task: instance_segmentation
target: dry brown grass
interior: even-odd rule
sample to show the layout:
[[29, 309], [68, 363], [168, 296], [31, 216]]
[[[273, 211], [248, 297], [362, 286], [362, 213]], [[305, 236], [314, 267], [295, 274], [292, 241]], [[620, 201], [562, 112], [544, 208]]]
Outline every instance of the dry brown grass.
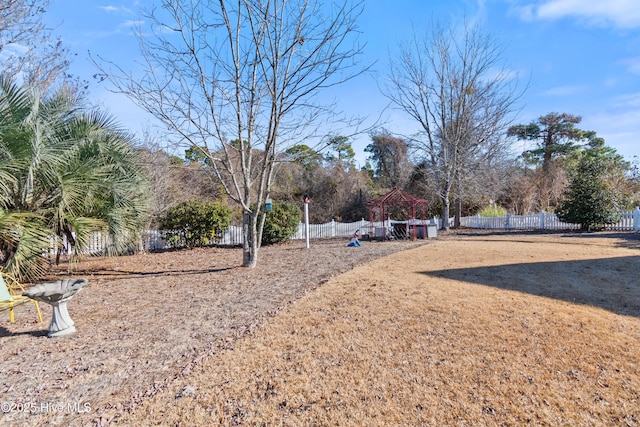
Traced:
[[[18, 322], [12, 325], [0, 318], [0, 392], [6, 401], [37, 402], [83, 401], [92, 404], [90, 413], [0, 414], [0, 425], [275, 425], [301, 426], [488, 425], [640, 426], [640, 233], [617, 235], [508, 234], [462, 234], [431, 240], [419, 247], [410, 242], [366, 243], [364, 248], [346, 248], [344, 241], [318, 243], [308, 251], [295, 244], [263, 249], [260, 264], [254, 271], [236, 267], [241, 257], [237, 250], [210, 249], [80, 262], [79, 275], [89, 276], [91, 285], [71, 302], [69, 309], [79, 331], [62, 339], [46, 339], [46, 325], [34, 324], [28, 309], [17, 313]], [[335, 271], [348, 271], [335, 278]]]
[[[73, 276], [88, 277], [91, 284], [69, 302], [69, 310], [78, 330], [75, 334], [55, 339], [46, 338], [48, 323], [38, 324], [32, 307], [20, 306], [16, 313], [16, 323], [10, 325], [8, 316], [0, 318], [0, 391], [1, 401], [13, 404], [9, 413], [0, 412], [0, 425], [75, 425], [106, 424], [163, 389], [223, 348], [227, 347], [290, 303], [340, 273], [379, 257], [423, 244], [419, 242], [370, 243], [361, 248], [347, 248], [345, 239], [313, 241], [308, 251], [301, 242], [261, 249], [259, 265], [253, 270], [239, 267], [242, 257], [239, 249], [214, 248], [147, 254], [118, 258], [97, 258], [80, 261]], [[51, 308], [43, 304], [43, 317], [50, 320]], [[60, 269], [51, 279], [68, 276], [66, 269]], [[80, 413], [68, 404], [91, 409]]]
[[509, 235], [464, 237], [443, 240], [358, 267], [334, 279], [292, 305], [251, 334], [209, 360], [119, 421], [126, 425], [381, 425], [496, 425], [640, 426], [640, 260], [637, 243], [614, 238]]

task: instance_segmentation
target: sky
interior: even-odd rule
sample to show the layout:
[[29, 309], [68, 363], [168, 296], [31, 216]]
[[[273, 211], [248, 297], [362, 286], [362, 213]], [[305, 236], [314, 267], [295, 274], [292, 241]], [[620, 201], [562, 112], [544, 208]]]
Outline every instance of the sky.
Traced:
[[[550, 112], [569, 113], [583, 117], [578, 128], [594, 131], [628, 160], [640, 157], [640, 1], [634, 0], [367, 0], [359, 22], [360, 40], [366, 43], [362, 63], [373, 64], [372, 71], [344, 84], [330, 95], [341, 110], [350, 115], [367, 116], [370, 126], [381, 116], [383, 126], [393, 133], [407, 135], [416, 131], [416, 125], [401, 112], [390, 107], [378, 88], [384, 85], [389, 62], [401, 43], [413, 35], [426, 33], [434, 21], [460, 26], [465, 19], [478, 25], [486, 32], [493, 34], [504, 50], [501, 60], [524, 90], [513, 123], [528, 123]], [[139, 9], [160, 3], [152, 0], [127, 1], [109, 0], [52, 0], [44, 20], [74, 53], [71, 73], [90, 82], [89, 99], [104, 108], [124, 126], [139, 135], [156, 122], [123, 95], [112, 93], [108, 82], [99, 83], [91, 77], [98, 71], [88, 57], [102, 57], [127, 68], [133, 66], [139, 47], [131, 30], [140, 19]], [[363, 150], [371, 141], [367, 134], [352, 138], [358, 164], [363, 165], [367, 155]], [[521, 150], [517, 142], [513, 151]]]

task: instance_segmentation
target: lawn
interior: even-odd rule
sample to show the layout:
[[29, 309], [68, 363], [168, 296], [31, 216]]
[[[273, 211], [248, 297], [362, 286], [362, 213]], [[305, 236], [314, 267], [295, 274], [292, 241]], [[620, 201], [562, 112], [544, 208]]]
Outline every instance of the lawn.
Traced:
[[[437, 425], [640, 425], [640, 242], [638, 233], [616, 234], [458, 233], [416, 244], [409, 242], [365, 242], [364, 248], [345, 248], [346, 242], [334, 241], [306, 250], [297, 243], [266, 249], [262, 269], [246, 270], [210, 260], [212, 253], [153, 254], [118, 260], [92, 260], [77, 266], [94, 283], [69, 304], [78, 330], [75, 336], [51, 340], [34, 331], [42, 325], [0, 325], [0, 341], [10, 360], [0, 362], [5, 399], [80, 399], [90, 403], [91, 411], [78, 414], [6, 414], [0, 420], [81, 424], [99, 420], [120, 425]], [[108, 309], [109, 302], [129, 289], [138, 291]], [[71, 362], [49, 368], [48, 362], [66, 358]], [[297, 268], [296, 276], [284, 274]]]

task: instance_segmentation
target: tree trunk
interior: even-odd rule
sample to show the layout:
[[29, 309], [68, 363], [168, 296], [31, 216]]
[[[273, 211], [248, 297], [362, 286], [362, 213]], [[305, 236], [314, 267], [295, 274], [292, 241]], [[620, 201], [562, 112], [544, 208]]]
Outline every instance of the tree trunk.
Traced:
[[461, 207], [462, 209], [461, 202], [461, 197], [460, 199], [459, 197], [455, 199], [454, 216], [454, 228], [460, 228], [461, 224]]
[[251, 243], [251, 251], [249, 260], [249, 264], [245, 267], [254, 268], [257, 266], [259, 247], [257, 236], [254, 236], [254, 238]]
[[[294, 143], [313, 136], [326, 118], [340, 115], [333, 111], [332, 104], [323, 105], [315, 94], [364, 73], [370, 66], [361, 67], [354, 61], [362, 52], [354, 25], [363, 10], [364, 2], [338, 1], [335, 8], [324, 8], [321, 0], [294, 2], [230, 1], [190, 2], [162, 1], [162, 20], [153, 13], [144, 14], [151, 23], [173, 29], [170, 33], [157, 32], [150, 37], [142, 31], [137, 32], [142, 54], [140, 76], [150, 73], [154, 78], [141, 78], [125, 73], [116, 63], [104, 62], [98, 66], [116, 87], [117, 92], [123, 93], [162, 122], [175, 135], [205, 157], [207, 165], [229, 197], [242, 206], [243, 267], [256, 266], [262, 231], [261, 206], [269, 192], [276, 164], [281, 162], [280, 156]], [[252, 200], [259, 205], [255, 210], [251, 207]]]
[[251, 216], [250, 212], [243, 212], [243, 224], [242, 228], [243, 244], [243, 260], [242, 267], [255, 267], [255, 260], [253, 260], [254, 264], [251, 266], [252, 260], [252, 244], [251, 221]]
[[254, 268], [257, 264], [261, 237], [258, 226], [257, 221], [258, 212], [245, 212], [243, 215], [243, 267]]
[[450, 208], [450, 204], [448, 195], [447, 193], [446, 197], [441, 197], [442, 209], [442, 223], [441, 230], [449, 230], [449, 222]]

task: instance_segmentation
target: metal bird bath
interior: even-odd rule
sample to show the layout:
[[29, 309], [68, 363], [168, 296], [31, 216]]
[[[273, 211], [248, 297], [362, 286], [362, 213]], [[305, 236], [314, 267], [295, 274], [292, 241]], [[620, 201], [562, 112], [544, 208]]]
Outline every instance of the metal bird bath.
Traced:
[[23, 295], [35, 300], [46, 303], [52, 306], [52, 319], [49, 328], [48, 337], [57, 337], [66, 335], [76, 331], [73, 321], [69, 315], [67, 308], [67, 302], [88, 283], [88, 279], [63, 279], [55, 282], [40, 284], [33, 287], [23, 293]]

